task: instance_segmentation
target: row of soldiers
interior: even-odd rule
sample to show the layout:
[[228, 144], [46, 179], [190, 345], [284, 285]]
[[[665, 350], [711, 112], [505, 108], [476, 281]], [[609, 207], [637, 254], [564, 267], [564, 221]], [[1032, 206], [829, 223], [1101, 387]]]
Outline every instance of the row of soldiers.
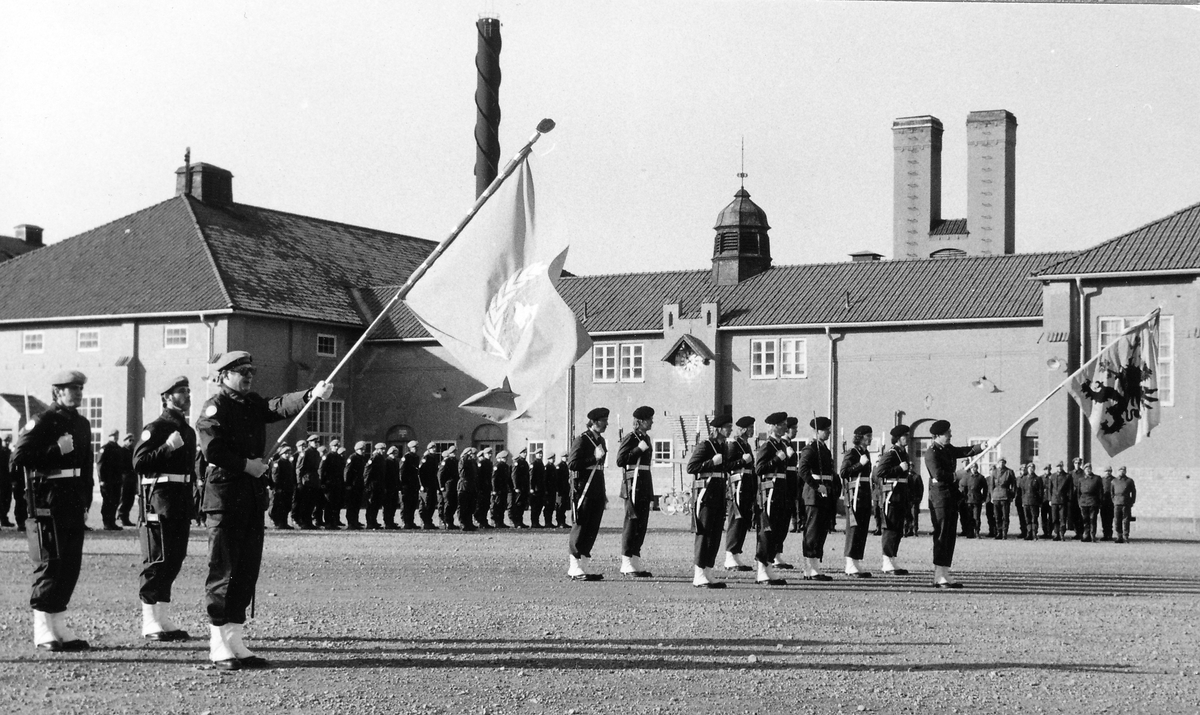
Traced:
[[554, 454], [543, 460], [543, 452], [522, 450], [513, 458], [507, 450], [464, 448], [460, 454], [453, 444], [441, 451], [436, 443], [429, 443], [423, 454], [418, 454], [419, 442], [408, 442], [403, 453], [397, 446], [359, 441], [348, 451], [336, 437], [324, 446], [314, 434], [292, 447], [282, 445], [268, 464], [271, 501], [268, 514], [277, 529], [289, 529], [288, 516], [300, 529], [439, 529], [472, 531], [478, 528], [566, 528], [566, 511], [569, 504], [569, 475], [566, 457], [557, 460]]
[[[1005, 459], [1000, 459], [987, 476], [982, 475], [977, 464], [958, 472], [958, 486], [963, 495], [960, 518], [964, 527], [961, 535], [967, 538], [980, 538], [983, 534], [983, 517], [987, 522], [987, 537], [1007, 540], [1011, 525], [1010, 512], [1017, 511], [1020, 536], [1026, 540], [1050, 539], [1064, 541], [1068, 529], [1074, 530], [1074, 539], [1084, 542], [1112, 541], [1115, 527], [1117, 544], [1128, 542], [1132, 508], [1136, 500], [1136, 485], [1122, 465], [1115, 476], [1111, 467], [1106, 467], [1099, 476], [1080, 458], [1075, 458], [1072, 471], [1067, 472], [1063, 461], [1058, 462], [1053, 471], [1049, 464], [1044, 464], [1040, 475], [1032, 462], [1021, 465], [1019, 475], [1009, 468]], [[1102, 533], [1097, 533], [1098, 522]]]

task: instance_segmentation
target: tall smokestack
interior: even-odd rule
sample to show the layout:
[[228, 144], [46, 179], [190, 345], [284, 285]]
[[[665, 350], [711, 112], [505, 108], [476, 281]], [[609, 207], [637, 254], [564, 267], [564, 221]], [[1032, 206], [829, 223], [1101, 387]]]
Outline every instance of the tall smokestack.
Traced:
[[499, 18], [482, 17], [477, 21], [478, 43], [476, 59], [477, 83], [475, 98], [477, 109], [477, 121], [475, 129], [475, 140], [477, 147], [475, 170], [477, 197], [481, 195], [497, 176], [500, 153], [498, 130], [500, 120], [499, 89], [501, 78], [499, 59], [502, 44]]

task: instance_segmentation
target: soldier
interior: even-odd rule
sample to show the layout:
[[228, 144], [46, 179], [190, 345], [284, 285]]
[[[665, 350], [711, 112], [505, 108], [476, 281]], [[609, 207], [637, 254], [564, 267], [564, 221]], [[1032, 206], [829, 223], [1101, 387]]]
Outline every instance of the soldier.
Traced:
[[809, 423], [814, 432], [814, 438], [801, 452], [798, 473], [803, 485], [803, 497], [806, 509], [806, 528], [804, 536], [805, 580], [830, 581], [831, 577], [819, 572], [819, 564], [822, 559], [829, 521], [828, 514], [835, 509], [834, 465], [832, 455], [826, 443], [830, 435], [831, 421], [828, 417], [816, 417]]
[[442, 452], [438, 470], [439, 497], [438, 506], [438, 514], [444, 529], [449, 530], [458, 530], [459, 528], [454, 522], [454, 517], [457, 507], [459, 472], [459, 461], [454, 444]]
[[885, 520], [884, 508], [885, 502], [881, 483], [876, 471], [873, 468], [871, 477], [872, 515], [875, 524], [874, 535], [878, 536], [882, 536]]
[[186, 556], [194, 505], [191, 496], [197, 446], [196, 432], [186, 423], [192, 402], [188, 377], [180, 376], [164, 382], [159, 392], [163, 405], [162, 415], [144, 427], [133, 454], [133, 466], [140, 479], [140, 510], [139, 529], [144, 566], [141, 574], [142, 632], [144, 638], [159, 641], [180, 641], [189, 639], [189, 634], [176, 625], [170, 614], [171, 589]]
[[[785, 471], [787, 487], [787, 497], [785, 505], [788, 516], [788, 524], [794, 523], [796, 501], [800, 491], [800, 486], [798, 474], [799, 451], [797, 443], [797, 438], [799, 419], [790, 415], [786, 420], [787, 431], [785, 432], [784, 439], [788, 447]], [[786, 561], [783, 556], [784, 546], [789, 529], [786, 528], [776, 533], [777, 545], [777, 552], [772, 566], [777, 569], [791, 570], [795, 567]]]
[[321, 485], [323, 501], [323, 521], [326, 530], [336, 530], [345, 525], [341, 520], [340, 513], [343, 506], [343, 499], [346, 486], [344, 474], [345, 468], [345, 459], [340, 453], [341, 444], [339, 439], [333, 437], [320, 461], [318, 471]]
[[30, 418], [18, 437], [10, 459], [10, 469], [23, 475], [26, 482], [29, 548], [34, 567], [30, 603], [33, 613], [34, 644], [39, 649], [56, 652], [86, 650], [90, 644], [76, 636], [66, 624], [66, 612], [81, 570], [86, 505], [93, 486], [93, 466], [90, 422], [78, 412], [87, 378], [82, 372], [71, 370], [58, 373], [51, 378], [53, 402], [38, 418]]
[[1072, 468], [1070, 472], [1072, 485], [1072, 497], [1068, 506], [1068, 525], [1075, 533], [1074, 540], [1082, 540], [1085, 530], [1079, 499], [1081, 488], [1081, 481], [1085, 475], [1082, 458], [1077, 457], [1072, 460]]
[[634, 429], [624, 436], [619, 445], [616, 464], [624, 471], [620, 493], [625, 509], [622, 537], [622, 554], [620, 574], [637, 577], [648, 577], [653, 574], [641, 562], [641, 550], [646, 534], [651, 504], [654, 494], [651, 466], [653, 452], [648, 432], [653, 426], [654, 409], [643, 405], [633, 411]]
[[1063, 541], [1070, 518], [1070, 506], [1074, 499], [1074, 491], [1072, 477], [1064, 469], [1064, 465], [1061, 461], [1056, 464], [1056, 470], [1051, 476], [1048, 490], [1051, 507], [1054, 532], [1053, 541]]
[[317, 495], [320, 490], [319, 468], [321, 456], [318, 450], [319, 437], [311, 434], [306, 441], [297, 444], [297, 486], [294, 500], [293, 519], [301, 529], [309, 530], [318, 528], [319, 522], [314, 522], [314, 517], [317, 507]]
[[13, 486], [9, 464], [11, 456], [11, 444], [12, 434], [7, 434], [0, 441], [0, 526], [14, 526], [13, 522], [9, 520], [8, 513], [13, 496]]
[[529, 527], [524, 520], [524, 516], [529, 504], [530, 478], [530, 468], [527, 458], [527, 450], [523, 450], [516, 457], [512, 472], [512, 494], [509, 506], [509, 519], [514, 527], [524, 529]]
[[[121, 526], [135, 526], [130, 517], [138, 492], [138, 479], [133, 467], [133, 456], [134, 436], [130, 434], [125, 434], [121, 441], [120, 447], [121, 467], [121, 478], [120, 501], [118, 514]], [[91, 498], [89, 494], [89, 506]]]
[[1013, 505], [1018, 518], [1020, 535], [1023, 540], [1028, 534], [1028, 524], [1026, 518], [1026, 514], [1023, 505], [1023, 499], [1022, 486], [1025, 482], [1021, 479], [1026, 475], [1030, 464], [1020, 464], [1016, 474], [1016, 489], [1014, 495]]
[[725, 531], [726, 554], [724, 564], [725, 569], [746, 572], [754, 570], [741, 556], [746, 535], [753, 520], [757, 488], [757, 482], [753, 468], [754, 454], [748, 440], [754, 432], [754, 417], [744, 416], [737, 420], [734, 440], [727, 443], [726, 461], [728, 465], [729, 480], [728, 491], [728, 518]]
[[575, 581], [601, 581], [604, 577], [592, 569], [590, 562], [592, 550], [600, 527], [607, 501], [605, 485], [604, 470], [607, 454], [607, 445], [603, 435], [608, 423], [609, 412], [607, 408], [599, 407], [587, 412], [587, 429], [574, 441], [568, 460], [571, 476], [571, 488], [570, 495], [573, 512], [573, 525], [569, 539], [569, 563], [568, 576]]
[[1043, 489], [1043, 500], [1040, 513], [1040, 517], [1042, 532], [1042, 538], [1046, 539], [1051, 538], [1053, 531], [1053, 512], [1050, 500], [1050, 492], [1052, 476], [1051, 468], [1051, 464], [1045, 464], [1043, 468], [1043, 472], [1039, 477], [1042, 483]]
[[1117, 476], [1112, 480], [1111, 486], [1117, 536], [1116, 543], [1125, 543], [1129, 541], [1129, 525], [1132, 518], [1131, 510], [1136, 501], [1136, 487], [1133, 479], [1127, 475], [1126, 467], [1119, 467]]
[[363, 525], [359, 517], [359, 513], [363, 506], [363, 501], [365, 485], [365, 469], [367, 458], [368, 442], [361, 440], [354, 444], [354, 450], [345, 460], [343, 475], [345, 486], [345, 509], [347, 530], [361, 530]]
[[403, 529], [410, 530], [416, 529], [415, 516], [419, 507], [420, 501], [421, 482], [419, 474], [419, 468], [420, 458], [417, 451], [419, 444], [416, 440], [410, 440], [406, 445], [405, 452], [400, 459], [400, 479], [401, 483], [400, 502], [400, 511]]
[[910, 428], [901, 424], [890, 429], [891, 447], [882, 453], [873, 473], [874, 481], [881, 488], [884, 517], [884, 527], [882, 537], [882, 570], [884, 574], [907, 575], [909, 570], [902, 568], [897, 560], [898, 550], [907, 521], [910, 515], [910, 464], [908, 451]]
[[492, 523], [495, 528], [510, 528], [504, 521], [504, 514], [508, 504], [509, 494], [512, 489], [512, 467], [508, 460], [510, 455], [506, 450], [502, 449], [495, 456], [492, 474], [491, 497], [491, 515]]
[[1045, 487], [1033, 464], [1028, 464], [1022, 475], [1018, 480], [1019, 507], [1024, 514], [1027, 527], [1023, 535], [1024, 540], [1038, 541], [1038, 518], [1045, 495]]
[[384, 528], [390, 530], [400, 529], [394, 518], [399, 507], [401, 474], [400, 455], [400, 449], [394, 445], [387, 448], [385, 466], [384, 494], [383, 513]]
[[113, 430], [108, 434], [109, 439], [102, 445], [97, 467], [101, 496], [101, 514], [104, 531], [122, 530], [121, 526], [116, 523], [117, 511], [120, 506], [121, 494], [124, 482], [124, 458], [119, 441], [120, 430]]
[[271, 490], [268, 514], [275, 528], [282, 530], [293, 530], [288, 523], [288, 515], [293, 503], [296, 484], [296, 478], [294, 466], [292, 460], [292, 448], [286, 444], [282, 444], [269, 462], [269, 486]]
[[492, 452], [490, 446], [477, 451], [477, 481], [475, 519], [479, 527], [485, 529], [493, 528], [488, 520], [488, 516], [491, 505], [492, 475], [493, 471]]
[[1080, 508], [1083, 533], [1082, 542], [1093, 542], [1098, 541], [1096, 534], [1096, 525], [1099, 507], [1102, 501], [1103, 482], [1100, 477], [1092, 472], [1090, 464], [1085, 464], [1082, 469], [1083, 475], [1078, 482], [1078, 496], [1077, 500]]
[[711, 423], [711, 435], [707, 440], [699, 441], [694, 448], [687, 465], [687, 473], [693, 476], [692, 492], [693, 510], [692, 529], [695, 534], [694, 545], [694, 571], [693, 586], [714, 589], [726, 589], [726, 583], [716, 580], [712, 573], [717, 552], [720, 548], [726, 509], [726, 483], [729, 464], [726, 460], [726, 443], [732, 428], [732, 419], [728, 416], [720, 416]]
[[1007, 467], [1006, 460], [1001, 458], [998, 463], [997, 467], [989, 477], [988, 482], [988, 492], [995, 516], [995, 539], [1007, 539], [1010, 523], [1010, 509], [1017, 492], [1017, 484], [1016, 477], [1012, 470]]
[[387, 474], [386, 443], [377, 443], [373, 445], [371, 456], [367, 458], [364, 468], [364, 493], [366, 501], [366, 530], [376, 530], [382, 528], [378, 520], [378, 513], [384, 508]]
[[872, 496], [872, 465], [868, 449], [873, 439], [873, 429], [867, 425], [860, 425], [854, 429], [852, 445], [844, 454], [839, 471], [846, 495], [846, 519], [847, 525], [844, 544], [845, 574], [854, 578], [871, 578], [871, 573], [861, 568], [874, 500]]
[[543, 525], [540, 519], [545, 507], [546, 481], [546, 471], [542, 456], [542, 451], [538, 450], [531, 456], [530, 467], [530, 493], [529, 502], [530, 524], [531, 528], [540, 529]]
[[977, 462], [967, 470], [963, 495], [969, 522], [964, 518], [963, 529], [965, 538], [979, 538], [981, 534], [983, 505], [987, 500], [988, 486], [987, 479], [981, 472]]
[[957, 512], [961, 497], [954, 478], [954, 465], [958, 459], [975, 456], [990, 447], [990, 443], [968, 447], [956, 447], [951, 444], [951, 424], [945, 420], [937, 420], [929, 427], [933, 440], [924, 456], [925, 464], [930, 476], [929, 491], [930, 516], [933, 533], [933, 558], [934, 570], [933, 587], [943, 589], [962, 589], [962, 584], [951, 580], [951, 570], [955, 545]]
[[1102, 529], [1102, 541], [1112, 541], [1114, 509], [1112, 487], [1113, 476], [1111, 467], [1106, 467], [1101, 478], [1102, 484], [1102, 498], [1099, 512]]
[[220, 390], [207, 400], [195, 427], [209, 468], [203, 508], [209, 515], [209, 573], [206, 585], [206, 606], [211, 621], [210, 658], [218, 669], [229, 670], [267, 666], [267, 661], [253, 654], [242, 642], [247, 606], [252, 602], [261, 563], [264, 536], [263, 513], [266, 506], [264, 476], [265, 425], [297, 415], [311, 396], [325, 400], [332, 394], [332, 384], [322, 381], [309, 390], [290, 393], [268, 400], [250, 391], [255, 370], [250, 353], [235, 350], [219, 356], [212, 365]]
[[423, 530], [433, 530], [437, 528], [433, 523], [433, 515], [436, 508], [438, 485], [437, 473], [441, 458], [435, 442], [429, 442], [418, 466], [418, 474], [420, 482], [420, 506], [419, 513]]
[[[543, 465], [544, 472], [542, 512], [542, 525], [546, 528], [554, 528], [555, 524], [553, 519], [556, 507], [558, 488], [558, 474], [555, 454], [551, 453], [543, 459], [538, 459]], [[538, 452], [539, 457], [544, 453]]]
[[921, 509], [921, 503], [925, 493], [925, 487], [923, 479], [919, 472], [910, 468], [908, 484], [908, 494], [909, 498], [905, 523], [905, 536], [919, 536], [919, 520]]
[[558, 528], [572, 528], [567, 522], [566, 514], [568, 510], [574, 512], [572, 507], [571, 486], [572, 482], [570, 472], [568, 455], [564, 454], [559, 456], [557, 467], [557, 492], [555, 504], [555, 521]]
[[755, 560], [757, 566], [756, 583], [772, 586], [786, 585], [786, 580], [777, 575], [773, 567], [779, 544], [779, 537], [788, 527], [786, 467], [789, 460], [795, 456], [795, 451], [784, 438], [788, 430], [786, 413], [778, 412], [767, 416], [763, 421], [770, 426], [769, 437], [756, 451], [754, 473], [757, 481], [756, 500], [755, 506], [758, 519]]
[[478, 464], [474, 448], [468, 447], [463, 450], [458, 467], [458, 479], [455, 485], [457, 500], [457, 512], [460, 525], [463, 531], [472, 531], [476, 530], [473, 520], [475, 493]]

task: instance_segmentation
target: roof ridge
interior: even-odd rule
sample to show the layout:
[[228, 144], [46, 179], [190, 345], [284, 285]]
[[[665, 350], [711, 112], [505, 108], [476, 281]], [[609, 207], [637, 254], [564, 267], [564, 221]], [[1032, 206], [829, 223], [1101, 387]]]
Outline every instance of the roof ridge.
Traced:
[[1182, 208], [1168, 215], [1145, 223], [1130, 230], [1094, 245], [1078, 251], [1073, 255], [1047, 265], [1031, 275], [1040, 275], [1051, 269], [1064, 263], [1100, 249], [1130, 236], [1151, 226], [1165, 222], [1183, 213], [1200, 207], [1200, 201]]
[[178, 195], [183, 199], [186, 210], [191, 218], [192, 224], [195, 229], [220, 291], [228, 307], [234, 309], [234, 303], [228, 290], [223, 276], [216, 262], [215, 255], [209, 243], [206, 235], [190, 201], [195, 200], [191, 195]]
[[232, 206], [248, 208], [318, 222], [329, 225], [338, 226], [394, 236], [424, 243], [428, 243], [436, 246], [440, 242], [387, 230], [373, 228], [366, 226], [327, 219], [270, 208], [248, 204], [232, 202]]

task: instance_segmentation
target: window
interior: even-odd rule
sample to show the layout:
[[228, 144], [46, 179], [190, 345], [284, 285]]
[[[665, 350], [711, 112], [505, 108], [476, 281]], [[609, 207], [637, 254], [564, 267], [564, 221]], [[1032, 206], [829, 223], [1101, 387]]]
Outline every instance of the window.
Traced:
[[772, 339], [752, 339], [750, 348], [751, 374], [751, 379], [773, 379], [777, 376], [776, 353], [776, 341]]
[[[1165, 407], [1173, 405], [1174, 391], [1174, 357], [1173, 316], [1160, 315], [1159, 328], [1158, 393], [1159, 405]], [[1098, 319], [1098, 343], [1095, 347], [1093, 356], [1118, 337], [1126, 328], [1140, 320], [1140, 315], [1131, 317], [1102, 317]]]
[[318, 334], [317, 339], [317, 356], [333, 357], [337, 357], [337, 337], [333, 335]]
[[90, 425], [93, 454], [97, 454], [103, 441], [102, 433], [103, 429], [103, 398], [99, 396], [84, 396], [78, 412], [88, 419]]
[[[599, 344], [593, 346], [593, 382], [600, 383], [619, 381], [626, 382], [644, 382], [644, 346], [640, 343], [611, 344]], [[618, 369], [618, 353], [619, 357], [619, 372]]]
[[673, 457], [673, 444], [672, 440], [653, 440], [653, 462], [657, 464], [662, 464], [669, 463]]
[[[985, 475], [989, 474], [1000, 458], [999, 445], [984, 452], [982, 457], [979, 461], [980, 471]], [[987, 438], [971, 438], [968, 441], [971, 446], [982, 445], [987, 442]]]
[[616, 382], [616, 354], [617, 346], [612, 344], [593, 346], [593, 382]]
[[40, 331], [36, 332], [27, 332], [23, 333], [23, 353], [43, 353], [44, 349], [44, 333]]
[[[542, 441], [529, 441], [527, 445], [529, 459], [532, 461], [534, 455], [540, 451], [545, 452], [545, 443]], [[543, 454], [544, 457], [549, 455]]]
[[780, 338], [780, 372], [782, 378], [807, 378], [807, 347], [806, 339], [798, 338]]
[[165, 348], [188, 348], [188, 330], [187, 326], [165, 326], [164, 341]]
[[77, 335], [77, 347], [78, 351], [95, 351], [99, 349], [99, 343], [100, 339], [99, 330], [91, 329], [86, 330], [80, 329]]
[[620, 363], [621, 367], [620, 378], [621, 382], [644, 382], [643, 363], [643, 344], [620, 344]]
[[452, 440], [435, 440], [434, 443], [436, 451], [440, 453], [444, 452], [451, 447], [456, 446], [456, 442]]
[[1040, 453], [1040, 445], [1038, 433], [1038, 424], [1036, 419], [1029, 421], [1023, 431], [1021, 442], [1021, 463], [1033, 463], [1038, 460]]
[[321, 439], [322, 443], [327, 444], [330, 439], [337, 438], [343, 442], [344, 416], [344, 401], [336, 400], [324, 400], [316, 403], [308, 413], [306, 427], [308, 433], [318, 435]]

